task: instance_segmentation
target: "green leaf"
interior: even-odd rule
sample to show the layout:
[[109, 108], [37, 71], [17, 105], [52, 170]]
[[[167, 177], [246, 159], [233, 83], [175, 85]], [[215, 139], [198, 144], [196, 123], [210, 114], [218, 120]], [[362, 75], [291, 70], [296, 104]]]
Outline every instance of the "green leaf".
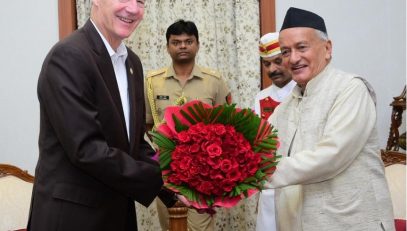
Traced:
[[189, 200], [192, 201], [199, 202], [199, 194], [195, 191], [186, 186], [182, 185], [176, 185], [171, 183], [167, 184], [171, 187], [176, 189], [184, 196]]
[[193, 118], [189, 116], [190, 115], [183, 110], [180, 110], [180, 114], [187, 120], [188, 120], [189, 123], [193, 124], [197, 123], [196, 122]]
[[275, 145], [279, 142], [277, 140], [273, 139], [265, 139], [261, 142], [264, 143], [274, 145]]
[[250, 189], [256, 189], [256, 187], [250, 184], [243, 183], [239, 183], [237, 187], [239, 187], [241, 191], [246, 191]]
[[246, 183], [250, 183], [254, 181], [257, 181], [256, 177], [251, 177], [247, 178], [242, 182]]
[[210, 196], [209, 196], [205, 198], [206, 200], [206, 202], [208, 206], [212, 206], [214, 203], [215, 202], [214, 197]]
[[171, 140], [165, 136], [159, 133], [155, 132], [150, 132], [151, 137], [152, 135], [153, 141], [153, 142], [159, 146], [160, 148], [173, 149], [175, 148], [175, 142]]
[[234, 188], [229, 195], [230, 196], [232, 197], [237, 196], [243, 193], [246, 197], [248, 196], [247, 191], [247, 190], [252, 189], [257, 189], [256, 185], [243, 183], [241, 183], [234, 187]]
[[193, 108], [194, 107], [188, 107], [187, 109], [192, 116], [193, 116], [195, 121], [197, 122], [192, 124], [195, 124], [198, 122], [202, 122], [203, 121], [201, 116], [198, 115]]
[[220, 123], [217, 121], [218, 117], [222, 114], [222, 108], [220, 107], [215, 107], [211, 112], [211, 114], [209, 116], [209, 121], [207, 122], [212, 123]]
[[262, 179], [267, 175], [260, 170], [257, 170], [259, 171], [256, 171], [255, 177], [258, 179]]
[[275, 166], [277, 166], [278, 162], [274, 162], [272, 163], [271, 163], [267, 165], [262, 167], [261, 170], [263, 171]]
[[173, 114], [172, 117], [175, 123], [175, 130], [178, 132], [180, 132], [188, 129], [189, 127], [181, 123], [179, 119]]
[[276, 150], [276, 145], [272, 145], [267, 143], [261, 142], [257, 144], [257, 146], [267, 150]]
[[206, 115], [205, 110], [201, 102], [198, 103], [193, 105], [193, 106], [195, 110], [198, 113], [199, 117], [203, 120], [201, 121], [205, 121]]
[[163, 170], [168, 169], [169, 167], [169, 165], [171, 161], [171, 151], [169, 150], [160, 150], [159, 161], [160, 165], [160, 169]]
[[241, 194], [241, 190], [240, 187], [236, 186], [233, 191], [234, 191], [235, 194], [233, 195], [236, 196]]

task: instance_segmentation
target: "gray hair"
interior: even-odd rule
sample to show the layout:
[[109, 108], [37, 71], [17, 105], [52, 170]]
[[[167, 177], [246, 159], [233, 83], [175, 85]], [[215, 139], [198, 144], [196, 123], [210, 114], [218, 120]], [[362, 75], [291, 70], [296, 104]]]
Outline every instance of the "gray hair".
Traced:
[[315, 29], [317, 35], [320, 39], [324, 41], [328, 41], [329, 40], [328, 35], [328, 34], [322, 31]]

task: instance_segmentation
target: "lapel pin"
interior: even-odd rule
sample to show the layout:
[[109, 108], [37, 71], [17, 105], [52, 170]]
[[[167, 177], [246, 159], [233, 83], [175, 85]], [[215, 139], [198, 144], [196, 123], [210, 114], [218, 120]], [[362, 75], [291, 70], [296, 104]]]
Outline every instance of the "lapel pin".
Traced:
[[134, 69], [130, 68], [130, 72], [133, 76], [133, 70]]

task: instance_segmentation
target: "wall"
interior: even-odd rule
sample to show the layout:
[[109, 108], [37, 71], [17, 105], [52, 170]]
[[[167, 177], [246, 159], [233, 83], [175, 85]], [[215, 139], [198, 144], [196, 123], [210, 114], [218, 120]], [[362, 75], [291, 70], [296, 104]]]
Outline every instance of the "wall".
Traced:
[[312, 11], [318, 14], [324, 18], [327, 28], [329, 37], [333, 42], [333, 62], [334, 66], [348, 72], [357, 73], [366, 79], [371, 83], [377, 94], [378, 122], [378, 127], [380, 138], [380, 145], [384, 148], [386, 144], [390, 126], [391, 107], [388, 105], [393, 101], [393, 97], [400, 94], [406, 82], [406, 0], [394, 0], [390, 1], [380, 0], [347, 0], [343, 1], [337, 0], [332, 1], [318, 0], [309, 0], [305, 1], [295, 0], [276, 0], [276, 29], [280, 30], [287, 9], [292, 6]]
[[2, 83], [0, 86], [0, 103], [1, 107], [0, 120], [0, 163], [7, 163], [16, 165], [24, 169], [28, 170], [29, 173], [34, 174], [34, 170], [38, 156], [38, 147], [37, 143], [39, 128], [39, 107], [36, 92], [37, 81], [42, 62], [51, 46], [58, 41], [58, 27], [57, 0], [34, 0], [30, 1], [22, 0], [14, 0], [12, 1], [3, 2], [0, 8], [0, 28], [2, 28], [2, 36], [0, 36], [0, 49], [3, 53], [0, 57], [0, 78]]

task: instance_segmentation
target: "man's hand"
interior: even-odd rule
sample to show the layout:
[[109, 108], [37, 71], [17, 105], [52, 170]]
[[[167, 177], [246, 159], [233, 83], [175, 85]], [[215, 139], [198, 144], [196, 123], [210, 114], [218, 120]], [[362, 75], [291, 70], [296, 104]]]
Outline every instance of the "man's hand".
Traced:
[[176, 194], [177, 199], [183, 203], [186, 207], [191, 207], [191, 205], [189, 201], [182, 195], [180, 194]]
[[201, 209], [197, 209], [192, 207], [190, 202], [182, 195], [178, 194], [176, 194], [176, 196], [180, 202], [182, 202], [186, 207], [195, 209], [198, 213], [202, 214], [206, 213], [212, 215], [216, 214], [216, 211], [212, 208]]

